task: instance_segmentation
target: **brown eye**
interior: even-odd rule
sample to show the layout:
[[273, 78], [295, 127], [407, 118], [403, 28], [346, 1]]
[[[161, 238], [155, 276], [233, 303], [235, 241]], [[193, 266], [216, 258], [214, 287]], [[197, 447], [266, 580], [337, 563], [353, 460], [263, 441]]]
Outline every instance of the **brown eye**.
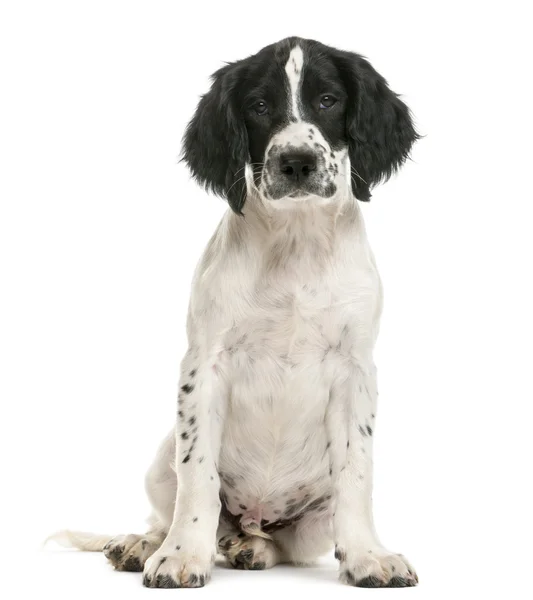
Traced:
[[337, 100], [334, 96], [330, 95], [325, 95], [321, 97], [320, 104], [320, 109], [328, 109], [332, 107], [337, 101]]
[[255, 111], [258, 115], [264, 115], [268, 113], [268, 108], [265, 102], [266, 101], [260, 100], [253, 107]]

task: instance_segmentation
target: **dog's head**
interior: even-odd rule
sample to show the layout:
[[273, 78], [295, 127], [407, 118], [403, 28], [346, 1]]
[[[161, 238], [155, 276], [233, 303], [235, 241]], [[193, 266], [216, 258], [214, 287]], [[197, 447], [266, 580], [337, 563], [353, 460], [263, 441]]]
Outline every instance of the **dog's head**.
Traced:
[[279, 206], [311, 199], [318, 202], [332, 201], [350, 188], [359, 200], [370, 200], [370, 187], [390, 176], [405, 160], [413, 143], [417, 137], [408, 108], [388, 86], [386, 80], [360, 55], [338, 50], [310, 40], [290, 38], [265, 48], [255, 55], [222, 68], [214, 74], [212, 88], [201, 100], [185, 134], [183, 156], [197, 180], [216, 193], [225, 197], [234, 211], [241, 214], [250, 186], [254, 188], [265, 200]]

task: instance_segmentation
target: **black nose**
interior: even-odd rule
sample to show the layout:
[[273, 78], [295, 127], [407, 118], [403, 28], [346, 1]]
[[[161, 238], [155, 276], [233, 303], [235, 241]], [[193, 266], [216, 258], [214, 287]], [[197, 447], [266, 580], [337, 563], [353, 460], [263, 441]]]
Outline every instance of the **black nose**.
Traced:
[[290, 154], [282, 154], [280, 157], [280, 171], [288, 178], [296, 180], [307, 177], [312, 171], [316, 170], [316, 157], [310, 153], [292, 153]]

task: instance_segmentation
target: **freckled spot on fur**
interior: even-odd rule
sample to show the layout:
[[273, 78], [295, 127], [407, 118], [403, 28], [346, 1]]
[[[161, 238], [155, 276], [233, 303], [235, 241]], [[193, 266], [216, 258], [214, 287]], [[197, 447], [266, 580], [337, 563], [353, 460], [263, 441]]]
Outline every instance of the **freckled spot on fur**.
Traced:
[[196, 375], [197, 371], [196, 369], [192, 369], [189, 373], [190, 378], [191, 377], [194, 377]]
[[247, 510], [247, 506], [243, 504], [239, 504], [239, 508], [243, 510]]
[[304, 489], [305, 487], [305, 485], [301, 485], [298, 487], [298, 491], [299, 489], [300, 491]]
[[331, 445], [331, 442], [328, 442], [326, 446], [326, 449], [329, 449]]
[[193, 520], [193, 522], [197, 522], [198, 521], [198, 517], [194, 517]]
[[191, 384], [183, 384], [185, 385], [181, 386], [181, 390], [186, 393], [189, 394], [194, 390], [194, 386]]
[[329, 474], [331, 477], [333, 470], [332, 472], [332, 468], [330, 468], [329, 470]]
[[221, 478], [224, 482], [229, 488], [235, 489], [236, 485], [234, 478], [227, 474], [221, 472], [220, 475]]
[[177, 548], [175, 549], [179, 551], [181, 549], [181, 545], [177, 545], [176, 547]]
[[189, 419], [189, 423], [191, 426], [195, 424], [196, 420], [196, 418], [197, 417], [193, 416]]
[[358, 428], [361, 434], [366, 437], [366, 435], [367, 435], [365, 431], [361, 425], [359, 425]]
[[190, 458], [190, 454], [186, 454], [188, 455], [182, 460], [182, 463], [186, 463], [189, 462]]
[[347, 448], [349, 448], [350, 444], [349, 439], [347, 442]]
[[179, 409], [178, 414], [181, 420], [182, 419], [184, 418], [184, 414], [182, 410], [180, 410]]
[[204, 461], [205, 457], [203, 456], [201, 456], [198, 461], [200, 463], [202, 463]]
[[371, 427], [367, 425], [366, 428], [369, 435], [370, 435], [371, 437], [373, 432]]
[[214, 477], [212, 476], [210, 476], [210, 480], [213, 481], [214, 479]]
[[181, 437], [183, 440], [187, 440], [189, 436], [187, 432], [185, 430], [183, 433], [182, 431]]
[[336, 546], [335, 547], [335, 553], [334, 555], [336, 559], [340, 561], [344, 561], [346, 558], [346, 556], [345, 551], [340, 549]]

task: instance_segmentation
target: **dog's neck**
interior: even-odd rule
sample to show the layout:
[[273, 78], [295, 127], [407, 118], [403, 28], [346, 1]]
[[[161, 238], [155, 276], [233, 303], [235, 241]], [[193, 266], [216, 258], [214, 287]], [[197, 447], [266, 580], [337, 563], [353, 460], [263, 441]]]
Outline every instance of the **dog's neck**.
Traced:
[[284, 235], [289, 233], [305, 238], [311, 236], [315, 233], [321, 235], [334, 232], [338, 227], [361, 220], [360, 212], [355, 198], [350, 190], [345, 190], [326, 200], [322, 198], [311, 197], [307, 199], [297, 201], [293, 200], [270, 201], [253, 192], [249, 194], [244, 209], [244, 219], [248, 227], [263, 229], [268, 232], [270, 237], [274, 237], [278, 234]]
[[252, 252], [265, 263], [269, 270], [304, 263], [312, 268], [320, 270], [328, 264], [338, 244], [347, 239], [367, 243], [363, 220], [357, 201], [350, 191], [341, 196], [332, 198], [327, 202], [322, 202], [311, 199], [293, 203], [287, 206], [280, 208], [258, 196], [249, 196], [244, 207], [244, 217], [230, 213], [226, 231], [239, 248], [246, 248], [246, 252]]

